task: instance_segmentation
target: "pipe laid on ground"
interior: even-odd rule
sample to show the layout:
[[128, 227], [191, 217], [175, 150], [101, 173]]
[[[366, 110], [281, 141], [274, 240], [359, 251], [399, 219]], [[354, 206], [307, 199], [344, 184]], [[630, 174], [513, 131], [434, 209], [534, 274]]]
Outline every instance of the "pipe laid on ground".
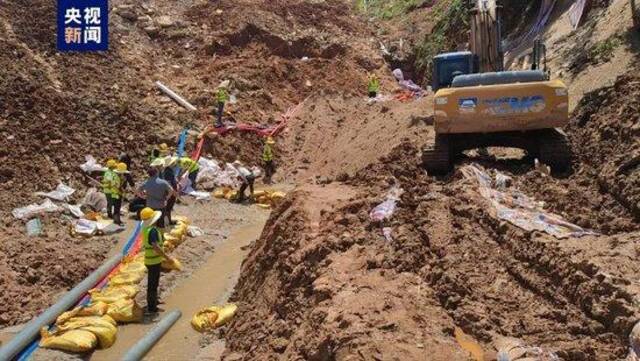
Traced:
[[185, 108], [191, 111], [197, 111], [197, 110], [193, 105], [166, 86], [159, 81], [156, 81], [155, 83], [163, 93], [164, 93], [176, 102]]
[[150, 331], [133, 346], [129, 349], [122, 359], [122, 361], [137, 361], [142, 359], [146, 354], [157, 342], [173, 325], [181, 316], [181, 311], [175, 310], [168, 314]]
[[122, 259], [122, 255], [118, 254], [106, 262], [76, 286], [63, 296], [53, 305], [39, 316], [28, 322], [22, 330], [0, 349], [0, 360], [10, 360], [26, 347], [28, 346], [30, 342], [38, 336], [41, 328], [49, 325], [55, 321], [58, 316], [69, 309], [74, 306], [76, 302], [106, 276], [113, 268], [117, 266]]

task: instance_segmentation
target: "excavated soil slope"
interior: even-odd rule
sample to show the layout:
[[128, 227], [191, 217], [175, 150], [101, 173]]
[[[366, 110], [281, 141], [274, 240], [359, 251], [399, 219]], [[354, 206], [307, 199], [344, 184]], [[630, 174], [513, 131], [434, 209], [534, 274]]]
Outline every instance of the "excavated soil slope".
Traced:
[[[234, 297], [243, 310], [223, 333], [228, 343], [226, 358], [303, 359], [424, 359], [424, 352], [429, 349], [429, 359], [467, 360], [471, 357], [454, 338], [456, 326], [474, 338], [489, 360], [495, 358], [496, 344], [502, 337], [513, 337], [556, 354], [562, 360], [618, 360], [627, 356], [629, 332], [640, 316], [636, 306], [640, 291], [637, 280], [640, 270], [636, 263], [638, 230], [635, 182], [637, 137], [633, 136], [640, 111], [635, 101], [639, 84], [636, 77], [620, 77], [615, 84], [586, 95], [566, 128], [577, 155], [573, 172], [549, 177], [534, 169], [529, 158], [504, 160], [491, 157], [467, 157], [462, 163], [478, 162], [490, 169], [495, 167], [513, 178], [513, 185], [545, 204], [545, 208], [601, 234], [560, 240], [541, 232], [528, 232], [493, 218], [478, 189], [457, 171], [443, 178], [428, 177], [419, 166], [420, 149], [431, 137], [429, 126], [415, 134], [409, 125], [413, 113], [402, 111], [418, 104], [379, 104], [369, 107], [352, 104], [359, 119], [369, 119], [375, 128], [379, 106], [396, 110], [384, 120], [393, 125], [393, 136], [387, 139], [385, 132], [370, 133], [367, 122], [350, 121], [339, 103], [326, 110], [331, 100], [306, 108], [297, 118], [285, 144], [294, 144], [299, 151], [286, 154], [293, 164], [288, 173], [306, 183], [275, 212], [245, 263]], [[392, 220], [379, 224], [370, 221], [368, 211], [384, 200], [385, 193], [395, 184], [405, 189]], [[318, 106], [327, 120], [324, 127], [313, 124]], [[331, 153], [349, 147], [354, 153], [338, 157]], [[381, 227], [390, 227], [392, 240], [384, 238]], [[348, 123], [355, 127], [337, 128]]]
[[[68, 235], [69, 220], [52, 216], [55, 222], [45, 222], [45, 235], [31, 240], [24, 236], [24, 223], [16, 220], [8, 213], [14, 208], [41, 201], [33, 192], [53, 190], [59, 181], [78, 189], [72, 200], [79, 201], [90, 184], [82, 176], [78, 167], [90, 153], [101, 162], [126, 150], [133, 158], [135, 180], [142, 181], [149, 147], [160, 142], [175, 143], [179, 131], [189, 123], [199, 130], [212, 121], [211, 117], [187, 113], [159, 92], [152, 82], [160, 80], [188, 99], [201, 110], [210, 114], [213, 109], [215, 88], [220, 81], [230, 78], [238, 103], [228, 105], [227, 120], [265, 124], [277, 121], [281, 113], [315, 93], [365, 95], [366, 72], [375, 71], [385, 65], [374, 43], [369, 41], [365, 24], [352, 16], [349, 4], [335, 0], [319, 2], [295, 1], [208, 1], [178, 2], [161, 0], [143, 3], [121, 0], [110, 1], [110, 51], [106, 53], [76, 54], [58, 54], [55, 49], [55, 2], [37, 0], [27, 6], [15, 1], [3, 2], [0, 12], [0, 225], [0, 267], [7, 290], [2, 296], [26, 300], [22, 303], [4, 302], [0, 326], [22, 321], [47, 305], [53, 295], [69, 287], [99, 265], [106, 247], [100, 242], [77, 242]], [[256, 137], [233, 133], [228, 136], [211, 139], [205, 144], [204, 155], [228, 161], [240, 158], [251, 164], [258, 163], [261, 141]], [[36, 256], [48, 249], [61, 250], [56, 257], [45, 259], [42, 266]], [[51, 276], [24, 282], [20, 278], [42, 269]], [[193, 149], [196, 137], [190, 136], [187, 149]], [[7, 256], [24, 253], [23, 257]], [[66, 257], [67, 250], [75, 255]], [[69, 257], [79, 262], [67, 262]]]

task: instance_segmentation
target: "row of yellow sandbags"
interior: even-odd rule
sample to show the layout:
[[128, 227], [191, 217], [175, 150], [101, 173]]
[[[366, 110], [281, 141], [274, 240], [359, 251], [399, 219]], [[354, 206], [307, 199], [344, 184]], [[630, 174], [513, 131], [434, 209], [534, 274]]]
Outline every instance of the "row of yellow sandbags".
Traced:
[[[117, 330], [116, 326], [117, 322], [122, 323], [138, 322], [142, 320], [142, 310], [134, 300], [139, 291], [139, 283], [145, 276], [144, 254], [141, 253], [135, 256], [126, 258], [116, 273], [110, 277], [106, 288], [90, 290], [91, 302], [88, 306], [80, 306], [64, 313], [57, 318], [53, 331], [48, 331], [46, 327], [41, 330], [41, 347], [81, 353], [91, 351], [97, 347], [108, 348], [115, 342]], [[165, 248], [171, 251], [184, 240], [189, 222], [185, 217], [177, 217], [178, 224], [171, 231], [165, 235]], [[181, 270], [182, 266], [179, 261], [173, 259], [163, 261], [162, 267], [167, 270]]]
[[[253, 198], [259, 207], [267, 209], [275, 206], [287, 195], [283, 192], [278, 191], [262, 190], [255, 190], [253, 196]], [[222, 199], [232, 200], [236, 199], [238, 193], [237, 191], [227, 187], [223, 187], [218, 189], [213, 192], [214, 197]]]
[[57, 319], [53, 331], [48, 331], [46, 327], [41, 330], [40, 347], [81, 353], [88, 352], [96, 348], [108, 348], [115, 342], [117, 330], [116, 322], [125, 323], [141, 321], [142, 317], [142, 310], [137, 304], [134, 299], [139, 291], [138, 284], [145, 274], [144, 258], [139, 256], [125, 259], [117, 272], [111, 276], [107, 288], [90, 290], [91, 301], [89, 305], [77, 307], [60, 315]]

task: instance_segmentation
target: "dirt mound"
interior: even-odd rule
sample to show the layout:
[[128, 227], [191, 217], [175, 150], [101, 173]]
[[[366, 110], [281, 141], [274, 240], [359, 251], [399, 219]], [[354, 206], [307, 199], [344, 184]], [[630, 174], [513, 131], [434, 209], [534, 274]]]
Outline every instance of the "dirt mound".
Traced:
[[640, 78], [632, 76], [625, 76], [619, 78], [613, 86], [604, 88], [587, 94], [580, 104], [574, 117], [570, 129], [573, 145], [581, 161], [593, 168], [598, 181], [603, 190], [611, 194], [637, 216], [640, 215], [640, 192], [636, 186], [640, 181], [640, 172], [638, 168], [640, 164], [640, 126], [637, 121], [640, 114]]
[[[290, 121], [290, 125], [285, 133], [282, 147], [285, 152], [281, 161], [283, 176], [287, 179], [306, 181], [310, 178], [325, 183], [335, 179], [345, 180], [355, 175], [359, 170], [377, 161], [381, 157], [386, 155], [405, 138], [417, 143], [426, 143], [433, 137], [429, 105], [432, 99], [428, 97], [405, 103], [397, 101], [390, 101], [368, 105], [365, 97], [334, 97], [313, 97], [307, 100], [297, 116]], [[394, 90], [393, 86], [387, 85], [386, 91]]]
[[113, 239], [102, 237], [82, 239], [72, 237], [65, 231], [69, 228], [69, 223], [52, 217], [42, 218], [44, 233], [39, 237], [25, 238], [20, 231], [9, 229], [4, 232], [0, 255], [0, 286], [3, 290], [0, 296], [0, 328], [25, 322], [57, 300], [58, 296], [73, 287], [101, 264], [110, 250], [117, 243]]
[[[225, 335], [231, 351], [248, 357], [283, 354], [286, 359], [341, 359], [353, 355], [387, 358], [420, 359], [421, 346], [431, 350], [432, 359], [468, 359], [463, 350], [454, 343], [453, 330], [456, 325], [477, 339], [489, 357], [494, 352], [493, 343], [501, 336], [519, 337], [529, 344], [552, 351], [565, 360], [618, 360], [626, 351], [626, 337], [637, 317], [633, 307], [634, 287], [624, 280], [629, 276], [631, 261], [619, 255], [621, 245], [631, 245], [633, 237], [620, 238], [612, 248], [602, 239], [557, 240], [542, 233], [529, 233], [491, 218], [474, 187], [457, 174], [441, 181], [428, 176], [418, 167], [419, 151], [412, 143], [404, 142], [378, 163], [359, 171], [347, 187], [332, 183], [324, 187], [315, 186], [295, 195], [274, 214], [246, 262], [234, 297], [245, 311], [234, 321]], [[368, 212], [383, 200], [385, 193], [394, 184], [406, 190], [392, 218], [381, 225], [369, 221]], [[340, 202], [332, 202], [319, 196], [328, 192], [334, 196], [345, 194]], [[383, 237], [381, 226], [391, 227], [391, 242]], [[304, 210], [315, 208], [319, 218]]]

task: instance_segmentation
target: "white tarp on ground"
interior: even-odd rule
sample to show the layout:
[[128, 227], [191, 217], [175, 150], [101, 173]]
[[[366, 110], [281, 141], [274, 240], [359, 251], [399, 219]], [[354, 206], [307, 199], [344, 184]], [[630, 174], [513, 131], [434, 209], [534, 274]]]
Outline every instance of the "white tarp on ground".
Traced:
[[49, 199], [46, 199], [43, 203], [39, 204], [31, 204], [27, 206], [13, 209], [12, 214], [15, 218], [23, 220], [28, 219], [38, 214], [46, 212], [57, 212], [63, 210]]
[[111, 234], [126, 229], [122, 226], [115, 225], [112, 220], [105, 220], [95, 221], [84, 219], [80, 219], [75, 221], [75, 225], [74, 229], [76, 233], [85, 235], [90, 236], [95, 235], [99, 231], [105, 234]]
[[522, 193], [516, 189], [510, 188], [499, 190], [494, 187], [495, 183], [492, 177], [478, 165], [473, 164], [462, 167], [461, 171], [465, 178], [477, 182], [478, 188], [480, 195], [488, 201], [492, 208], [491, 215], [499, 219], [504, 220], [528, 231], [541, 231], [549, 234], [557, 238], [577, 237], [596, 234], [592, 231], [586, 230], [576, 225], [563, 220], [560, 216], [544, 211], [542, 203], [538, 202]]
[[72, 188], [61, 183], [60, 182], [55, 190], [47, 193], [43, 192], [36, 192], [35, 194], [39, 196], [46, 197], [55, 200], [60, 201], [64, 201], [74, 193], [75, 189]]
[[93, 156], [89, 155], [85, 155], [85, 160], [86, 162], [79, 167], [86, 173], [90, 173], [96, 171], [102, 171], [102, 172], [106, 170], [106, 167], [101, 166], [103, 165], [98, 164], [96, 160]]

